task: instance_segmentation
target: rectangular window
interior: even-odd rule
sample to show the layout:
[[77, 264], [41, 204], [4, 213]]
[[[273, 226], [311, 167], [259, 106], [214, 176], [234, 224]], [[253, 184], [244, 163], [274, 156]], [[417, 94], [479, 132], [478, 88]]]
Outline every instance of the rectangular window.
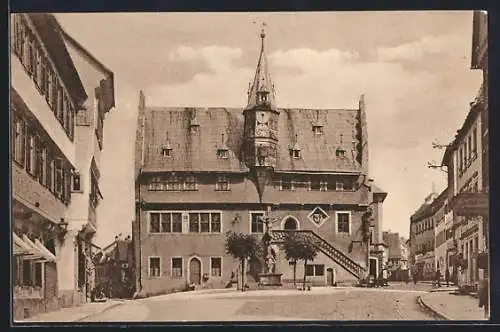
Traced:
[[46, 165], [47, 153], [47, 148], [42, 145], [42, 143], [40, 143], [39, 151], [38, 156], [38, 179], [40, 183], [41, 184], [45, 186], [46, 185], [47, 171]]
[[161, 232], [166, 233], [170, 233], [172, 224], [171, 221], [172, 216], [171, 213], [162, 213], [161, 216]]
[[81, 175], [78, 173], [74, 173], [72, 177], [72, 182], [73, 182], [72, 186], [72, 190], [77, 192], [81, 191]]
[[55, 161], [55, 192], [58, 197], [61, 197], [63, 192], [63, 180], [64, 182], [63, 175], [63, 163], [62, 159], [58, 158]]
[[52, 192], [54, 192], [54, 185], [53, 187], [55, 176], [55, 164], [54, 160], [50, 154], [47, 157], [47, 176], [46, 187]]
[[199, 226], [200, 218], [199, 213], [190, 213], [189, 216], [189, 232], [192, 233], [199, 233]]
[[219, 277], [221, 276], [222, 266], [222, 258], [218, 257], [211, 257], [211, 276]]
[[180, 185], [179, 180], [176, 176], [172, 176], [167, 180], [166, 185], [166, 190], [169, 191], [179, 191], [180, 189]]
[[161, 274], [161, 262], [160, 257], [149, 257], [149, 275], [152, 277], [159, 277]]
[[40, 262], [36, 262], [34, 268], [34, 286], [37, 287], [42, 287], [43, 282], [42, 273], [42, 263]]
[[461, 146], [459, 150], [459, 173], [461, 173], [463, 169], [464, 160], [463, 159], [463, 147]]
[[281, 190], [293, 190], [294, 188], [293, 180], [291, 178], [287, 177], [283, 177], [281, 180]]
[[160, 176], [156, 176], [152, 177], [150, 182], [149, 185], [149, 190], [152, 191], [161, 190], [163, 189], [162, 180]]
[[23, 260], [22, 269], [22, 285], [28, 286], [32, 286], [33, 284], [33, 280], [32, 275], [33, 277], [32, 270], [32, 265], [30, 260]]
[[35, 52], [36, 56], [35, 61], [35, 69], [33, 73], [33, 78], [35, 82], [38, 89], [41, 90], [42, 84], [43, 83], [42, 78], [42, 59], [43, 55], [42, 50], [38, 47], [37, 47]]
[[230, 183], [228, 177], [224, 176], [219, 176], [218, 178], [217, 176], [216, 187], [216, 191], [229, 191], [230, 189]]
[[201, 213], [200, 216], [200, 230], [202, 233], [205, 232], [210, 232], [210, 215], [207, 213]]
[[343, 191], [344, 189], [344, 183], [340, 181], [337, 181], [336, 184], [336, 191]]
[[468, 161], [469, 161], [473, 158], [472, 153], [473, 149], [472, 144], [472, 136], [469, 136], [468, 139], [468, 145], [467, 143], [468, 149]]
[[251, 233], [264, 233], [264, 224], [262, 220], [261, 219], [264, 215], [264, 213], [262, 212], [259, 212], [255, 213], [251, 213]]
[[314, 276], [314, 266], [312, 265], [306, 265], [305, 268], [305, 275], [308, 276]]
[[63, 110], [64, 124], [64, 128], [69, 137], [70, 135], [70, 110], [68, 106], [69, 106], [68, 99], [65, 93], [63, 93]]
[[171, 262], [172, 264], [172, 277], [175, 278], [181, 278], [183, 274], [183, 263], [182, 258], [178, 257], [174, 257]]
[[26, 129], [24, 120], [20, 117], [14, 116], [14, 121], [15, 133], [13, 138], [14, 142], [14, 150], [13, 154], [14, 156], [14, 160], [18, 163], [24, 166], [25, 156], [25, 137]]
[[220, 221], [221, 217], [221, 213], [200, 213], [197, 212], [193, 213], [189, 213], [189, 233], [220, 233], [221, 223]]
[[193, 191], [197, 190], [197, 181], [195, 176], [187, 176], [184, 183], [184, 190]]
[[477, 130], [476, 126], [473, 130], [472, 139], [472, 145], [473, 157], [475, 158], [477, 154]]
[[171, 214], [172, 222], [172, 232], [175, 233], [182, 233], [182, 217], [181, 213], [173, 213]]
[[63, 90], [61, 86], [59, 84], [57, 87], [57, 98], [56, 111], [56, 115], [58, 120], [64, 128], [64, 101]]
[[149, 228], [150, 233], [159, 233], [160, 231], [160, 214], [158, 213], [151, 213], [150, 216], [150, 230]]
[[75, 125], [74, 120], [74, 110], [68, 100], [67, 102], [68, 106], [69, 126], [69, 135], [72, 140], [74, 137], [74, 129]]
[[326, 181], [320, 181], [320, 191], [327, 191], [328, 189], [328, 182]]
[[38, 157], [37, 154], [37, 139], [36, 135], [32, 132], [30, 132], [28, 136], [28, 146], [26, 158], [26, 168], [27, 172], [34, 176], [37, 176]]
[[317, 191], [319, 191], [321, 189], [321, 185], [319, 180], [312, 180], [310, 183], [310, 190]]
[[211, 223], [210, 228], [212, 233], [220, 233], [221, 231], [221, 213], [211, 213]]
[[229, 157], [229, 151], [226, 149], [218, 149], [217, 151], [217, 155], [219, 159], [228, 159]]
[[350, 233], [350, 215], [349, 213], [341, 212], [343, 213], [338, 213], [336, 214], [337, 220], [337, 232], [340, 233]]
[[316, 125], [314, 126], [313, 127], [313, 132], [315, 135], [319, 135], [323, 134], [323, 126]]

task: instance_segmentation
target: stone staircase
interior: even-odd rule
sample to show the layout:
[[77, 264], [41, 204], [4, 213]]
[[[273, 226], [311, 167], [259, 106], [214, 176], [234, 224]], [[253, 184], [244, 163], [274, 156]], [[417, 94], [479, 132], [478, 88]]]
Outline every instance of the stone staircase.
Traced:
[[355, 261], [345, 253], [338, 249], [311, 230], [272, 230], [271, 233], [272, 243], [278, 244], [283, 243], [287, 235], [293, 232], [297, 235], [305, 238], [311, 242], [322, 252], [342, 267], [352, 275], [358, 279], [362, 279], [366, 272], [366, 268]]

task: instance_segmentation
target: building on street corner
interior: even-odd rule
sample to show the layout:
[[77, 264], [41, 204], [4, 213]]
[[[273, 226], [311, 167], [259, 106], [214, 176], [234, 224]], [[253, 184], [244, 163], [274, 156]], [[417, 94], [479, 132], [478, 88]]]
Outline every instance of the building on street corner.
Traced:
[[105, 116], [114, 106], [114, 75], [62, 29], [53, 15], [40, 13], [22, 14], [11, 14], [11, 89], [12, 163], [12, 229], [13, 313], [14, 319], [21, 319], [62, 307], [78, 305], [86, 301], [93, 284], [93, 265], [91, 261], [92, 241], [98, 227], [96, 208], [101, 198], [99, 187], [99, 165], [103, 139], [103, 121]]
[[[140, 93], [137, 129], [135, 194], [136, 198], [136, 216], [133, 226], [136, 263], [136, 287], [139, 293], [150, 294], [173, 291], [190, 285], [219, 288], [230, 286], [239, 269], [239, 263], [225, 252], [225, 232], [232, 231], [253, 234], [260, 238], [265, 231], [261, 217], [271, 217], [272, 243], [279, 244], [286, 231], [297, 231], [320, 242], [323, 250], [317, 258], [306, 267], [307, 279], [318, 286], [346, 282], [356, 282], [369, 272], [377, 277], [383, 267], [382, 208], [387, 193], [375, 186], [368, 173], [368, 145], [365, 97], [359, 99], [359, 107], [352, 109], [279, 109], [269, 70], [264, 47], [265, 35], [264, 30], [261, 34], [261, 48], [254, 79], [249, 88], [246, 108], [147, 107], [144, 92]], [[293, 270], [278, 246], [274, 246], [275, 270], [282, 274], [282, 282], [292, 280]], [[258, 282], [264, 261], [249, 261], [247, 273], [249, 283]], [[362, 236], [364, 231], [373, 233], [368, 251]], [[301, 275], [303, 268], [299, 264], [296, 275]]]
[[409, 270], [408, 269], [408, 252], [404, 238], [400, 237], [398, 233], [392, 233], [388, 231], [383, 233], [383, 238], [384, 242], [387, 246], [388, 250], [388, 258], [386, 266], [388, 271], [388, 279], [392, 280], [403, 281], [408, 277]]
[[[462, 126], [458, 131], [452, 142], [448, 146], [444, 154], [442, 164], [447, 166], [448, 170], [449, 201], [453, 214], [454, 237], [457, 246], [457, 250], [453, 260], [459, 272], [459, 284], [477, 289], [479, 282], [487, 278], [489, 245], [488, 246], [489, 204], [489, 170], [488, 107], [488, 49], [487, 26], [487, 13], [483, 11], [474, 11], [473, 18], [472, 59], [471, 68], [483, 70], [483, 82], [474, 101], [470, 103], [470, 109]], [[479, 266], [480, 257], [484, 258], [484, 266]]]

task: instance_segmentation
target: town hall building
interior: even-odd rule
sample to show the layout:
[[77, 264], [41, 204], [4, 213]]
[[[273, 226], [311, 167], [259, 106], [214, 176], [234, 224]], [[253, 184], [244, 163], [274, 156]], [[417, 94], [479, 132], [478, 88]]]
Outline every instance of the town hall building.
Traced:
[[[375, 186], [368, 173], [368, 140], [364, 96], [359, 99], [359, 107], [352, 109], [325, 109], [279, 108], [265, 53], [265, 32], [262, 30], [260, 53], [254, 79], [248, 91], [248, 101], [245, 108], [147, 107], [144, 92], [140, 92], [135, 151], [135, 197], [136, 215], [133, 227], [136, 263], [136, 288], [139, 293], [148, 294], [176, 291], [187, 286], [222, 288], [228, 286], [238, 273], [241, 263], [225, 252], [225, 233], [229, 231], [254, 234], [260, 238], [266, 230], [262, 217], [269, 217], [272, 239], [276, 249], [276, 272], [282, 274], [282, 282], [289, 282], [293, 277], [293, 268], [278, 245], [286, 232], [297, 231], [315, 241], [320, 253], [306, 268], [307, 280], [316, 285], [329, 285], [358, 282], [369, 274], [377, 277], [385, 262], [382, 226], [382, 206], [387, 194]], [[264, 262], [257, 261], [248, 263], [248, 283], [257, 282]], [[302, 276], [304, 267], [298, 264], [296, 276]]]

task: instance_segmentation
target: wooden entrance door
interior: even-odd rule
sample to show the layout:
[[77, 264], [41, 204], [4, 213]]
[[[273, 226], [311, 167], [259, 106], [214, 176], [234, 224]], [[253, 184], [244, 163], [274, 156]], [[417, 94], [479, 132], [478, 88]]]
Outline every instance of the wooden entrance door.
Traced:
[[378, 277], [378, 260], [375, 258], [370, 258], [369, 263], [369, 269], [370, 275], [376, 278]]
[[329, 286], [333, 286], [335, 282], [334, 272], [332, 268], [328, 268], [327, 271], [327, 285]]
[[199, 259], [197, 258], [192, 258], [190, 261], [189, 265], [190, 273], [189, 278], [190, 283], [193, 283], [197, 285], [201, 284], [201, 263]]

